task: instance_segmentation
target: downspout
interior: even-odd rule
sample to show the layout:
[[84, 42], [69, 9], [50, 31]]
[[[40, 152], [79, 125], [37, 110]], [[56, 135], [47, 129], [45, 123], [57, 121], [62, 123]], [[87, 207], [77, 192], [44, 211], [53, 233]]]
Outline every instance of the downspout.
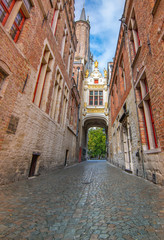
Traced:
[[76, 133], [76, 137], [78, 137], [79, 123], [79, 117], [80, 107], [80, 103], [78, 106], [78, 113], [77, 126]]
[[77, 89], [78, 91], [78, 87], [79, 77], [79, 73], [80, 67], [78, 67], [77, 70], [78, 70], [77, 79]]

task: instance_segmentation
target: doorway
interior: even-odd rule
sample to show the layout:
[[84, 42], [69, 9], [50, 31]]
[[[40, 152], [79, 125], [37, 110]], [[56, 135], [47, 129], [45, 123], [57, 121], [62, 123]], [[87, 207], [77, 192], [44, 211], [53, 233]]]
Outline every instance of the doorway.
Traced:
[[101, 127], [92, 127], [88, 129], [87, 140], [87, 158], [91, 160], [106, 160], [107, 154], [107, 136], [106, 129]]
[[33, 154], [31, 164], [29, 173], [29, 177], [31, 177], [35, 176], [36, 168], [39, 155], [37, 154]]
[[123, 128], [123, 135], [124, 149], [125, 164], [125, 169], [130, 169], [130, 165], [129, 150], [128, 137], [128, 133], [127, 128], [125, 125]]
[[66, 150], [65, 161], [64, 166], [67, 166], [68, 154], [69, 150]]
[[128, 119], [126, 118], [123, 123], [123, 142], [124, 150], [125, 166], [125, 170], [132, 171], [132, 162], [131, 149], [131, 145], [130, 130], [129, 126]]

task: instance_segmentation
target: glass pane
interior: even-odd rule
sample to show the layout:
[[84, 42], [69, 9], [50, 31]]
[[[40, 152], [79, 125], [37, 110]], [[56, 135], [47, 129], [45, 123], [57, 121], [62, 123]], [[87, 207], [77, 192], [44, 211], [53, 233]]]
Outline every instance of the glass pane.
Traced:
[[13, 24], [11, 28], [10, 33], [11, 37], [14, 39], [16, 35], [18, 30], [17, 29], [15, 25]]
[[95, 104], [96, 105], [98, 105], [98, 101], [96, 99]]
[[99, 95], [102, 96], [103, 96], [103, 91], [99, 91]]
[[98, 91], [95, 91], [95, 96], [98, 96]]
[[5, 18], [6, 13], [1, 5], [0, 6], [0, 22], [3, 22], [4, 16]]
[[7, 8], [9, 8], [13, 0], [3, 0], [3, 2]]
[[23, 16], [20, 11], [19, 11], [15, 19], [16, 24], [19, 26], [21, 23], [23, 19]]
[[101, 100], [100, 99], [99, 105], [103, 105], [103, 101]]
[[100, 96], [100, 100], [103, 100], [103, 96]]
[[95, 96], [95, 100], [98, 100], [98, 96]]
[[90, 101], [90, 105], [93, 105], [93, 101]]
[[93, 100], [93, 96], [90, 96], [90, 100]]
[[93, 91], [90, 91], [90, 95], [93, 95]]
[[31, 9], [32, 8], [32, 4], [31, 4], [30, 0], [23, 0], [24, 3], [29, 13]]

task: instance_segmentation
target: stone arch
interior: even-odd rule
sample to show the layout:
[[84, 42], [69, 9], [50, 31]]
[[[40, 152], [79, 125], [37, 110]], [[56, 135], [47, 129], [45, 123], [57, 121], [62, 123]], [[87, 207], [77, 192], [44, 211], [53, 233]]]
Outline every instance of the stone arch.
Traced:
[[87, 160], [87, 146], [88, 132], [89, 128], [94, 127], [99, 127], [104, 128], [106, 133], [107, 141], [108, 143], [108, 122], [107, 118], [106, 118], [102, 116], [93, 114], [95, 115], [93, 116], [88, 116], [83, 119], [82, 124], [82, 136], [81, 140], [82, 152], [83, 150], [81, 159], [84, 161], [85, 160]]

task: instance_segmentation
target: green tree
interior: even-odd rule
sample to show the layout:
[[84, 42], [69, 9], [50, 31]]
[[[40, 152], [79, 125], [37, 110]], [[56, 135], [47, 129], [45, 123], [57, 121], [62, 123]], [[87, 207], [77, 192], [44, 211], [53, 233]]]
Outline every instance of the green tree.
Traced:
[[103, 130], [103, 128], [91, 128], [90, 130], [89, 128], [88, 135], [88, 153], [92, 159], [93, 158], [98, 157], [98, 158], [103, 157], [105, 157], [106, 151], [106, 135]]

